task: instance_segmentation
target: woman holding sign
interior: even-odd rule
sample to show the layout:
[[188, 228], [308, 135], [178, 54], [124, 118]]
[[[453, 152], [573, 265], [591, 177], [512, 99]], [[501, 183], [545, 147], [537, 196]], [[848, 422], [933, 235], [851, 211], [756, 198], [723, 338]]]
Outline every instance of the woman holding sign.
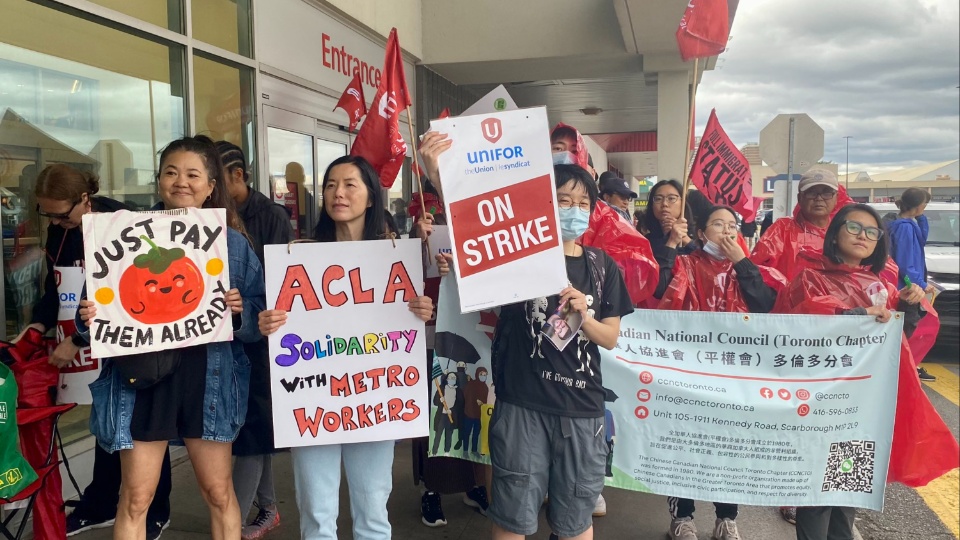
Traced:
[[[215, 539], [240, 539], [241, 518], [231, 476], [232, 463], [231, 448], [246, 414], [250, 368], [242, 343], [261, 339], [255, 322], [264, 302], [264, 277], [262, 268], [248, 240], [225, 187], [225, 176], [218, 150], [210, 139], [198, 135], [171, 142], [161, 153], [158, 191], [161, 201], [156, 210], [191, 208], [226, 208], [230, 288], [224, 296], [232, 316], [234, 341], [213, 343], [178, 349], [181, 361], [174, 371], [147, 388], [135, 389], [126, 384], [114, 362], [107, 358], [100, 378], [90, 386], [93, 398], [90, 429], [103, 447], [112, 452], [120, 451], [122, 482], [114, 534], [117, 539], [144, 538], [146, 510], [154, 494], [163, 456], [170, 440], [183, 439], [191, 459], [203, 497], [211, 512], [211, 536]], [[83, 300], [79, 315], [88, 325], [97, 316], [93, 302]], [[119, 361], [134, 361], [127, 356]]]
[[[395, 442], [385, 441], [291, 448], [298, 508], [301, 516], [301, 539], [336, 540], [341, 461], [346, 472], [350, 495], [354, 538], [361, 540], [378, 540], [392, 537], [387, 512], [387, 503], [392, 487], [392, 470]], [[380, 180], [370, 164], [363, 157], [345, 156], [332, 162], [325, 171], [323, 187], [323, 203], [313, 238], [320, 242], [346, 242], [383, 239], [385, 235], [384, 207]], [[264, 337], [271, 335], [286, 323], [287, 315], [284, 310], [267, 310], [260, 313], [259, 328]], [[419, 296], [408, 303], [409, 310], [424, 321], [429, 320], [433, 312], [433, 303], [427, 296]]]
[[[880, 276], [887, 263], [888, 252], [880, 217], [872, 207], [864, 204], [851, 204], [838, 211], [825, 229], [823, 251], [801, 250], [797, 262], [798, 273], [778, 299], [777, 312], [834, 315], [870, 315], [883, 324], [892, 318], [891, 310], [904, 311], [904, 333], [909, 336], [920, 319], [919, 303], [925, 293], [916, 283], [899, 290]], [[911, 487], [922, 486], [957, 466], [957, 443], [921, 389], [905, 338], [901, 343], [900, 371], [896, 414], [887, 482], [901, 482]], [[854, 507], [797, 507], [796, 522], [798, 540], [844, 540], [853, 538]]]
[[[677, 255], [675, 263], [664, 272], [670, 279], [658, 309], [692, 311], [747, 313], [768, 313], [773, 309], [778, 293], [786, 284], [785, 278], [775, 270], [754, 265], [737, 241], [739, 226], [735, 212], [727, 206], [713, 206], [696, 218], [697, 250], [687, 255]], [[697, 538], [697, 529], [693, 520], [694, 500], [670, 496], [668, 502], [672, 520], [668, 532], [670, 540], [693, 540]], [[712, 538], [720, 540], [736, 540], [740, 538], [736, 522], [739, 507], [735, 504], [715, 503], [716, 519]]]

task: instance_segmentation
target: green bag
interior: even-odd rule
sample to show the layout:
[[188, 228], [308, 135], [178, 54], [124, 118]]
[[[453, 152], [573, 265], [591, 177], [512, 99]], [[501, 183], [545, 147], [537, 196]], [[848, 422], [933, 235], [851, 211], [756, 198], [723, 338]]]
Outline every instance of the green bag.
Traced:
[[16, 412], [18, 389], [14, 376], [8, 366], [0, 362], [0, 499], [7, 499], [12, 498], [36, 480], [37, 474], [21, 454], [19, 442], [19, 432], [16, 417]]

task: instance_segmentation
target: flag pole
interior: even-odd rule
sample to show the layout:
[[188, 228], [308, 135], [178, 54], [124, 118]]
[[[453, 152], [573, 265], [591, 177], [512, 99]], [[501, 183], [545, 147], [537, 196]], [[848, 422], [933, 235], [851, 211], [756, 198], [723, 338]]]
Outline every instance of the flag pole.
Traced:
[[[424, 215], [428, 212], [425, 205], [423, 185], [420, 173], [419, 160], [418, 162], [417, 139], [413, 127], [413, 123], [409, 105], [406, 105], [406, 111], [408, 118], [408, 126], [412, 148], [413, 160], [413, 170], [418, 186], [418, 190], [421, 206], [421, 211]], [[425, 235], [424, 240], [426, 244], [428, 255], [432, 253], [430, 246], [429, 237]], [[427, 265], [433, 266], [433, 257], [427, 256]]]
[[683, 172], [684, 176], [683, 183], [683, 189], [681, 195], [680, 205], [681, 218], [683, 216], [689, 188], [690, 178], [691, 140], [692, 142], [695, 125], [695, 106], [698, 81], [699, 57], [696, 57], [694, 64], [692, 92], [690, 97], [688, 130], [685, 145], [685, 157], [683, 165]]

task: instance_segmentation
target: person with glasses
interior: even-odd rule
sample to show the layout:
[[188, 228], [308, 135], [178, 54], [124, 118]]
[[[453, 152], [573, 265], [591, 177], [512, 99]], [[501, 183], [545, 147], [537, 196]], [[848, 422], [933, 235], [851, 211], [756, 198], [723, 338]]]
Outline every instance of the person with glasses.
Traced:
[[[899, 290], [880, 276], [887, 263], [888, 249], [881, 226], [881, 216], [871, 207], [864, 204], [853, 204], [843, 208], [833, 217], [825, 231], [823, 250], [802, 250], [799, 254], [799, 271], [780, 296], [775, 311], [783, 313], [838, 315], [871, 315], [881, 324], [891, 320], [891, 310], [904, 311], [904, 333], [910, 335], [920, 318], [919, 304], [924, 292], [916, 283]], [[797, 540], [845, 540], [853, 538], [853, 527], [856, 509], [847, 507], [816, 506], [796, 508]], [[896, 481], [898, 439], [906, 435], [901, 422], [901, 414], [898, 409], [889, 481]], [[925, 400], [917, 379], [900, 376], [900, 402], [904, 401], [904, 385], [913, 385], [918, 400]], [[904, 420], [908, 423], [919, 420], [923, 416], [921, 407], [930, 405], [915, 401], [906, 405], [910, 412]], [[917, 454], [911, 462], [922, 468], [922, 457]], [[956, 468], [954, 449], [950, 468]], [[911, 359], [904, 359], [900, 364], [908, 363], [912, 366]], [[934, 453], [951, 453], [939, 448]], [[909, 448], [917, 445], [906, 443]]]
[[[775, 269], [755, 266], [749, 259], [738, 241], [739, 223], [734, 210], [725, 206], [712, 206], [696, 219], [697, 249], [691, 253], [677, 256], [671, 273], [673, 277], [659, 304], [659, 309], [672, 310], [737, 313], [768, 313], [773, 309], [779, 292], [786, 284], [786, 279]], [[668, 533], [670, 540], [697, 540], [697, 530], [693, 520], [694, 500], [670, 497], [668, 501], [672, 519]], [[736, 520], [739, 507], [735, 504], [715, 503], [716, 519], [712, 538], [719, 540], [740, 540]]]
[[646, 307], [656, 308], [658, 300], [662, 297], [672, 278], [673, 267], [678, 254], [691, 253], [697, 247], [690, 241], [693, 234], [692, 223], [692, 212], [687, 200], [681, 209], [681, 195], [683, 188], [679, 181], [672, 179], [658, 181], [649, 191], [647, 207], [642, 220], [636, 227], [649, 241], [659, 269], [658, 284], [651, 299], [646, 303]]
[[[66, 164], [55, 164], [43, 169], [37, 179], [35, 189], [38, 216], [48, 221], [45, 249], [47, 265], [43, 296], [33, 311], [31, 324], [13, 340], [18, 342], [31, 327], [43, 333], [57, 325], [60, 301], [56, 280], [56, 267], [84, 267], [84, 247], [81, 227], [83, 215], [93, 212], [113, 212], [130, 208], [123, 203], [103, 196], [95, 196], [99, 191], [99, 178], [92, 172], [79, 170]], [[92, 481], [83, 492], [72, 513], [66, 517], [66, 534], [71, 536], [90, 529], [110, 526], [114, 522], [121, 480], [119, 454], [110, 454], [96, 444]], [[150, 522], [157, 525], [149, 528], [147, 539], [157, 538], [163, 526], [169, 522], [169, 497], [171, 486], [169, 459], [167, 454], [157, 489], [157, 494], [148, 511]], [[89, 346], [80, 332], [69, 336], [65, 336], [50, 356], [50, 363], [61, 368], [69, 366], [82, 347]], [[57, 486], [53, 491], [60, 493], [59, 476], [55, 474]]]

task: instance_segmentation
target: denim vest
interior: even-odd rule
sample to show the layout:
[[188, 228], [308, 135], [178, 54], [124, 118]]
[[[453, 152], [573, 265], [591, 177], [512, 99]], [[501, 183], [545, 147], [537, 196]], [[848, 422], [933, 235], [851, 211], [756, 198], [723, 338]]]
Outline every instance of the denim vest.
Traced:
[[[246, 417], [250, 376], [250, 361], [246, 356], [241, 342], [254, 342], [262, 339], [258, 329], [258, 317], [265, 304], [265, 277], [259, 261], [246, 238], [235, 230], [228, 229], [228, 245], [230, 288], [238, 288], [243, 299], [240, 328], [235, 330], [232, 341], [207, 344], [207, 367], [203, 411], [203, 440], [231, 442], [235, 439]], [[89, 385], [93, 400], [90, 418], [90, 430], [102, 447], [109, 452], [133, 448], [130, 427], [137, 391], [122, 383], [118, 372], [110, 359], [104, 359], [101, 373], [98, 379]], [[83, 337], [89, 339], [88, 329], [77, 314], [77, 330], [83, 330]]]

